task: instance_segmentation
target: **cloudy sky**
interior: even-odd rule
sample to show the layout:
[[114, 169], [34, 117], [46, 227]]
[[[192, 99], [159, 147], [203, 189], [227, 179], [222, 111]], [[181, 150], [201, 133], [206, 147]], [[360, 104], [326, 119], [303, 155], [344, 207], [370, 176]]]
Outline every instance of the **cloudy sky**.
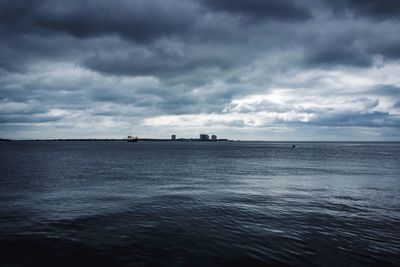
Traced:
[[199, 0], [122, 0], [118, 1], [96, 0], [89, 1], [53, 0], [0, 0], [0, 138], [123, 138], [130, 134], [142, 137], [167, 138], [172, 134], [182, 137], [197, 137], [199, 133], [216, 134], [220, 137], [245, 140], [400, 140], [400, 1], [396, 0]]

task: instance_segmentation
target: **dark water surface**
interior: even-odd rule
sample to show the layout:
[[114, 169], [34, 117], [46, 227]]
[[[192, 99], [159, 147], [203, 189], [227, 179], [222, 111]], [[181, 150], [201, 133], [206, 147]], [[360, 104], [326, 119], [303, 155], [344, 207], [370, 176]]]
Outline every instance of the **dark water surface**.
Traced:
[[292, 149], [290, 143], [244, 142], [190, 143], [168, 142], [28, 142], [0, 142], [0, 266], [259, 266], [278, 265], [287, 266], [379, 266], [400, 265], [400, 143], [297, 143], [297, 148]]

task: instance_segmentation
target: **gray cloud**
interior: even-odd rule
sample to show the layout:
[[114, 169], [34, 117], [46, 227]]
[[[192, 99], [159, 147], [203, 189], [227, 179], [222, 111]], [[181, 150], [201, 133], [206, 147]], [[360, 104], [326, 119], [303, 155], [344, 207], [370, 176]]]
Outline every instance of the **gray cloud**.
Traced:
[[375, 44], [371, 45], [370, 52], [373, 53], [382, 55], [387, 59], [391, 59], [396, 60], [400, 59], [400, 40], [393, 40], [395, 41], [381, 42], [377, 43], [379, 44]]
[[350, 12], [357, 16], [361, 16], [369, 18], [376, 20], [388, 20], [393, 19], [398, 20], [400, 11], [400, 3], [395, 0], [341, 0], [335, 1], [325, 0], [326, 4], [333, 8], [336, 13]]
[[316, 51], [312, 51], [306, 58], [306, 63], [315, 66], [322, 66], [343, 65], [347, 65], [359, 67], [366, 67], [371, 66], [372, 62], [372, 58], [368, 55], [359, 50], [346, 47], [321, 47]]
[[304, 7], [299, 5], [294, 1], [260, 0], [250, 0], [246, 1], [234, 0], [203, 0], [204, 5], [211, 9], [224, 12], [241, 15], [257, 20], [271, 20], [292, 22], [309, 20], [312, 16], [310, 10]]
[[4, 115], [0, 117], [0, 124], [5, 124], [5, 123], [9, 124], [20, 123], [41, 123], [54, 122], [59, 120], [63, 117], [57, 116], [39, 116], [41, 117], [36, 116], [18, 115]]
[[394, 98], [399, 98], [400, 100], [400, 87], [392, 85], [388, 85], [382, 84], [384, 85], [377, 85], [367, 91], [369, 93], [377, 95], [393, 97]]
[[400, 128], [400, 116], [393, 116], [385, 112], [378, 112], [377, 111], [373, 112], [364, 113], [356, 112], [330, 113], [321, 115], [315, 120], [310, 124], [322, 126], [326, 126], [353, 127], [357, 126], [360, 127], [391, 127]]
[[[189, 5], [182, 1], [177, 2], [168, 0], [161, 3], [153, 1], [133, 0], [132, 1], [126, 0], [113, 4], [103, 0], [85, 2], [56, 0], [52, 1], [45, 0], [23, 1], [18, 0], [16, 1], [2, 1], [0, 6], [1, 8], [1, 20], [4, 30], [11, 34], [14, 33], [33, 33], [49, 35], [56, 33], [66, 33], [79, 38], [89, 37], [108, 34], [116, 34], [122, 37], [138, 41], [146, 41], [158, 37], [171, 35], [182, 32], [187, 30], [194, 21]], [[177, 17], [176, 12], [183, 12]]]
[[204, 127], [231, 129], [241, 128], [284, 127], [296, 129], [311, 127], [316, 135], [319, 127], [340, 127], [399, 128], [399, 81], [394, 74], [399, 70], [400, 48], [400, 6], [397, 1], [349, 0], [330, 1], [322, 0], [302, 1], [252, 0], [248, 1], [206, 0], [126, 0], [115, 2], [96, 0], [86, 2], [59, 0], [0, 1], [0, 121], [5, 134], [22, 131], [29, 134], [29, 125], [38, 132], [53, 132], [69, 129], [84, 133], [107, 131], [111, 133], [128, 130], [133, 125], [144, 134], [158, 126], [142, 125], [144, 120], [166, 116], [172, 120], [187, 115], [202, 123]]
[[109, 74], [125, 75], [144, 76], [152, 75], [155, 76], [169, 76], [178, 73], [182, 74], [194, 71], [200, 68], [207, 68], [226, 69], [230, 67], [233, 63], [230, 57], [224, 56], [222, 51], [220, 55], [204, 54], [204, 55], [194, 53], [182, 54], [158, 48], [154, 49], [151, 48], [139, 49], [116, 55], [96, 55], [85, 60], [83, 64], [90, 69]]
[[[305, 51], [304, 63], [317, 66], [346, 65], [366, 68], [372, 64], [372, 56], [380, 55], [389, 60], [399, 58], [398, 40], [385, 38], [385, 42], [379, 42], [381, 31], [369, 32], [358, 32], [350, 26], [344, 37], [342, 32], [329, 32], [340, 25], [329, 26], [330, 21], [318, 21], [323, 5], [318, 5], [313, 2], [277, 1], [273, 0], [231, 1], [220, 0], [214, 1], [203, 0], [193, 1], [171, 0], [161, 2], [137, 0], [126, 0], [111, 4], [102, 0], [85, 2], [37, 0], [33, 1], [1, 1], [0, 10], [0, 35], [4, 41], [0, 46], [0, 68], [11, 72], [25, 71], [30, 64], [45, 59], [74, 61], [94, 70], [109, 74], [169, 76], [204, 68], [227, 69], [239, 64], [245, 64], [257, 58], [260, 53], [266, 53], [277, 47], [289, 49], [288, 44], [292, 43]], [[358, 1], [338, 1], [332, 8], [355, 11], [363, 9], [363, 13], [387, 14], [386, 19], [396, 19], [390, 14], [398, 5], [388, 1], [370, 1], [364, 6]], [[327, 24], [329, 31], [315, 37], [314, 31], [321, 28], [320, 23]], [[258, 21], [256, 25], [240, 24], [242, 17]], [[365, 24], [366, 29], [379, 26]], [[170, 47], [174, 43], [181, 47]], [[394, 33], [398, 31], [398, 27], [394, 27]]]

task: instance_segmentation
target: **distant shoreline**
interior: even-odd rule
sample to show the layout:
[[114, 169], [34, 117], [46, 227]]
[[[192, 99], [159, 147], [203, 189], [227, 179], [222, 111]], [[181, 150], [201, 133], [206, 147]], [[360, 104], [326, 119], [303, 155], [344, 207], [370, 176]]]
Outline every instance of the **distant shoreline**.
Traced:
[[[400, 143], [400, 139], [399, 141], [282, 141], [260, 140], [233, 140], [229, 139], [207, 140], [203, 140], [192, 138], [194, 139], [174, 139], [176, 140], [168, 139], [146, 138], [139, 138], [138, 142], [188, 142], [228, 142], [226, 141], [233, 142], [259, 142], [282, 143]], [[122, 139], [104, 138], [94, 139], [96, 138], [88, 138], [66, 139], [10, 139], [0, 138], [0, 142], [7, 142], [14, 141], [18, 142], [35, 141], [48, 141], [52, 142], [61, 141], [96, 142], [96, 141], [107, 142], [127, 142], [126, 138]]]
[[[91, 139], [79, 138], [77, 139], [28, 139], [18, 140], [4, 139], [0, 139], [0, 141], [90, 141], [109, 141], [113, 142], [118, 141], [122, 141], [126, 142], [129, 140], [125, 139]], [[139, 137], [138, 142], [143, 141], [158, 141], [181, 142], [212, 142], [231, 141], [235, 141], [233, 140], [224, 139], [210, 140], [190, 139], [174, 139], [176, 140], [169, 139], [165, 139], [145, 138], [140, 138]]]

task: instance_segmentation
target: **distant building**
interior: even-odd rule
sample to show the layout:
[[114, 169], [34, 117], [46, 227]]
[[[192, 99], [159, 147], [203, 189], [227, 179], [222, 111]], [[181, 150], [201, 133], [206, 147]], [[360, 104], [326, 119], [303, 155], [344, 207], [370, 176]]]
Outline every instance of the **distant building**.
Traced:
[[216, 135], [212, 135], [211, 138], [211, 140], [216, 141], [217, 140], [217, 136]]
[[127, 141], [130, 142], [137, 142], [138, 141], [138, 137], [130, 136], [128, 136]]
[[201, 141], [205, 141], [209, 140], [209, 136], [206, 134], [200, 134], [200, 139]]
[[171, 140], [176, 140], [176, 135], [171, 135]]

